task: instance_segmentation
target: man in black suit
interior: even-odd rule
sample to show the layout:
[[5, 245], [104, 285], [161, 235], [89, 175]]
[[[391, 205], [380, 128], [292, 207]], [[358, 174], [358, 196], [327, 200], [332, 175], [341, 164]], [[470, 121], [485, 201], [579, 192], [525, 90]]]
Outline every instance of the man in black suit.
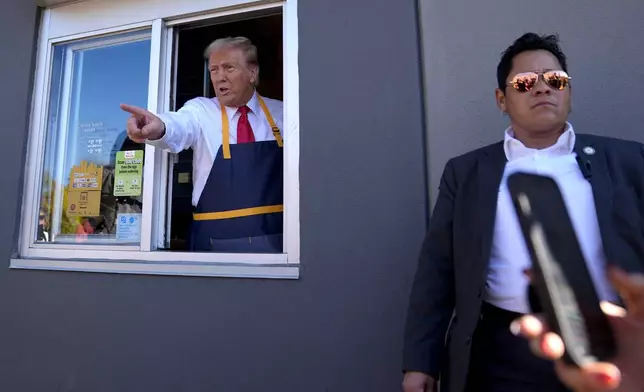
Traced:
[[505, 51], [497, 68], [497, 105], [510, 121], [504, 140], [449, 160], [443, 172], [436, 204], [422, 249], [411, 293], [404, 342], [404, 392], [433, 392], [440, 376], [441, 391], [513, 392], [566, 391], [554, 375], [553, 363], [532, 356], [527, 343], [510, 332], [512, 320], [530, 311], [527, 302], [527, 279], [523, 272], [531, 263], [505, 183], [506, 176], [516, 171], [547, 174], [559, 183], [600, 298], [617, 301], [617, 295], [605, 278], [604, 269], [607, 261], [618, 264], [627, 271], [642, 271], [644, 259], [644, 146], [639, 143], [575, 133], [567, 119], [571, 108], [571, 89], [565, 55], [561, 50], [556, 36], [539, 36], [530, 32], [519, 38]]

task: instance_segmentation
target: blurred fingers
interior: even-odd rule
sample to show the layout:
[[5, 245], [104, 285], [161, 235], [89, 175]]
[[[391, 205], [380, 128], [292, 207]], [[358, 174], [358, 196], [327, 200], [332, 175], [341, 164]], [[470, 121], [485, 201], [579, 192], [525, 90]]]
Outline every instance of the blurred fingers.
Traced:
[[576, 367], [567, 365], [560, 361], [555, 362], [555, 369], [558, 376], [562, 382], [575, 391], [592, 392], [614, 391], [620, 384], [621, 380], [621, 373], [616, 366], [608, 363], [595, 363], [589, 364], [580, 369]]

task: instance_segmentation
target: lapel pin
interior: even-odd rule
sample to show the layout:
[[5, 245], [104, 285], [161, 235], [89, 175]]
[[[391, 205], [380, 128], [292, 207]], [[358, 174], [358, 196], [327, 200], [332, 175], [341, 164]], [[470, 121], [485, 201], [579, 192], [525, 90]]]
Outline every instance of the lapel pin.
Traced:
[[595, 154], [595, 150], [594, 148], [590, 146], [587, 146], [583, 148], [583, 152], [588, 155], [592, 155]]

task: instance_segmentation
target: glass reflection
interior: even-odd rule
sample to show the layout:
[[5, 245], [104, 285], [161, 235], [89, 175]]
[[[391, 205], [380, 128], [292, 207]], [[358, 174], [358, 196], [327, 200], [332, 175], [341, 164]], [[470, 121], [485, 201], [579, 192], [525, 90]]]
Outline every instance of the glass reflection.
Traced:
[[124, 126], [128, 115], [119, 109], [119, 103], [126, 101], [142, 107], [147, 107], [148, 81], [150, 61], [150, 39], [147, 33], [136, 32], [54, 46], [51, 86], [49, 101], [48, 123], [36, 241], [42, 242], [108, 244], [138, 244], [140, 240], [140, 220], [142, 201], [144, 146], [128, 140]]

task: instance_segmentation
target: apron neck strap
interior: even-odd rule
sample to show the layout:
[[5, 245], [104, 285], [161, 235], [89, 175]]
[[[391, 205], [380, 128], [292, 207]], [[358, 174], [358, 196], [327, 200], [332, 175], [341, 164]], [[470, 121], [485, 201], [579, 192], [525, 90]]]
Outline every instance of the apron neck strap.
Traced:
[[[226, 106], [220, 103], [222, 125], [222, 141], [223, 155], [224, 159], [231, 159], [229, 136], [230, 131], [229, 120], [227, 113]], [[283, 147], [283, 142], [280, 131], [276, 124], [263, 99], [258, 93], [257, 98], [264, 114], [268, 121], [276, 141], [279, 147]]]

